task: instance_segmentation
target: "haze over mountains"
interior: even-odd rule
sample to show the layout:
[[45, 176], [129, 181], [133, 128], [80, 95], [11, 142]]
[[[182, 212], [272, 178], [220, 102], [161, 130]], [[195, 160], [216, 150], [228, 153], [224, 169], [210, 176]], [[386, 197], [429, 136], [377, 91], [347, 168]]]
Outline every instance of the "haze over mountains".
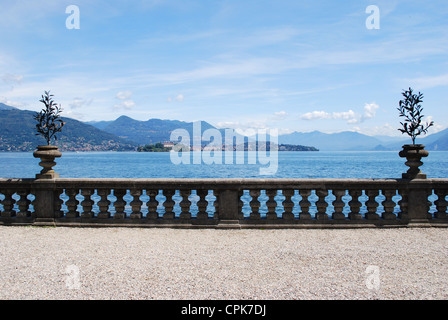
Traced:
[[[312, 146], [322, 151], [381, 151], [388, 150], [393, 151], [401, 149], [403, 144], [409, 144], [411, 139], [405, 136], [401, 137], [379, 136], [370, 136], [355, 132], [348, 131], [330, 134], [317, 131], [304, 133], [300, 131], [278, 136], [278, 144], [286, 144]], [[171, 131], [179, 128], [186, 129], [192, 137], [193, 123], [174, 120], [170, 120], [150, 119], [146, 121], [135, 120], [126, 116], [122, 116], [113, 121], [87, 122], [98, 128], [123, 138], [132, 140], [140, 144], [150, 144], [158, 142], [169, 141]], [[446, 130], [430, 135], [417, 138], [417, 143], [425, 144], [427, 150], [448, 150], [448, 128]], [[205, 121], [201, 121], [202, 132], [207, 129], [215, 127]], [[223, 137], [225, 129], [220, 129]]]
[[[193, 140], [193, 122], [187, 122], [176, 120], [151, 119], [144, 121], [136, 120], [126, 116], [122, 116], [112, 121], [82, 122], [74, 119], [62, 117], [66, 123], [57, 143], [62, 150], [109, 151], [135, 150], [139, 145], [152, 144], [159, 142], [168, 142], [172, 131], [176, 129], [185, 129]], [[363, 151], [400, 150], [403, 144], [412, 143], [409, 137], [370, 136], [355, 132], [348, 131], [330, 134], [317, 131], [311, 132], [296, 132], [278, 136], [278, 143], [314, 147], [322, 151]], [[22, 110], [0, 103], [0, 151], [31, 151], [35, 149], [36, 145], [45, 143], [42, 137], [35, 135], [34, 111]], [[425, 144], [427, 150], [448, 150], [448, 129], [426, 136], [417, 137], [417, 143]], [[206, 130], [216, 127], [204, 121], [200, 121], [201, 134]], [[224, 138], [226, 129], [219, 129]]]
[[[324, 133], [318, 131], [314, 131], [309, 133], [305, 133], [295, 132], [287, 135], [279, 136], [279, 143], [288, 143], [295, 144], [301, 141], [305, 141], [323, 151], [352, 151], [356, 150], [361, 151], [393, 151], [402, 149], [403, 144], [410, 144], [411, 140], [407, 137], [400, 138], [385, 136], [368, 136], [360, 133], [348, 131], [330, 134]], [[448, 128], [442, 131], [431, 135], [418, 137], [415, 143], [424, 144], [426, 150], [448, 150]]]

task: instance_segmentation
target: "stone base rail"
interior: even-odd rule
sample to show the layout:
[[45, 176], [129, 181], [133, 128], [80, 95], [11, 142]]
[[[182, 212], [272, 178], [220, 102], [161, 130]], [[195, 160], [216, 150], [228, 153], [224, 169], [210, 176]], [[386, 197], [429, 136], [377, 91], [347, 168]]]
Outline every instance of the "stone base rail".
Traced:
[[178, 227], [237, 228], [311, 228], [336, 227], [367, 227], [448, 226], [447, 207], [448, 179], [218, 179], [17, 179], [0, 178], [0, 225], [11, 225], [86, 226]]

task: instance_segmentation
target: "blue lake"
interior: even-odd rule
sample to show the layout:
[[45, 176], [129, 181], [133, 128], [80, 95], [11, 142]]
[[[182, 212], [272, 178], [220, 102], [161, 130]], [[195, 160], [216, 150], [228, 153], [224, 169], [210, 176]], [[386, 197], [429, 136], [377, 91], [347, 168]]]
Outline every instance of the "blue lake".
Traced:
[[[402, 173], [408, 169], [404, 164], [406, 160], [398, 156], [398, 152], [278, 152], [278, 159], [271, 158], [269, 162], [259, 163], [256, 152], [235, 152], [233, 160], [225, 164], [224, 157], [221, 164], [193, 164], [194, 153], [200, 158], [201, 152], [190, 152], [190, 164], [174, 164], [170, 157], [170, 153], [109, 152], [63, 152], [62, 157], [56, 160], [57, 164], [54, 168], [59, 174], [61, 178], [208, 178], [400, 178]], [[0, 177], [13, 178], [32, 178], [42, 169], [38, 164], [40, 160], [33, 157], [32, 153], [16, 153], [0, 152]], [[424, 165], [420, 168], [430, 178], [448, 178], [448, 151], [431, 151], [428, 157], [423, 159]], [[260, 168], [266, 168], [270, 165], [275, 170], [274, 174], [266, 175], [260, 175]], [[255, 164], [251, 164], [250, 159], [256, 159]]]

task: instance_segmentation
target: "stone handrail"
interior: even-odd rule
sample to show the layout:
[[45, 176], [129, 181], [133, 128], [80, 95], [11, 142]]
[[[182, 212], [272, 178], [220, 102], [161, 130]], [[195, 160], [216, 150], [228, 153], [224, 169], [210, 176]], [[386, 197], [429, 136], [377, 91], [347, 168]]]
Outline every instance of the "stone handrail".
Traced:
[[7, 225], [113, 226], [248, 228], [301, 227], [352, 227], [425, 225], [432, 226], [448, 226], [447, 209], [448, 179], [226, 179], [10, 179], [0, 178], [0, 224]]

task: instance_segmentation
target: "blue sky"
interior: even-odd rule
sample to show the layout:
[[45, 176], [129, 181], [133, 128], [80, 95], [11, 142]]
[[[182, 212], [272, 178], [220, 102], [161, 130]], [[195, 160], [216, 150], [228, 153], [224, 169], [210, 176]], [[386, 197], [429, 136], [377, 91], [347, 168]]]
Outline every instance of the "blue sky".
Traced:
[[[0, 101], [23, 109], [40, 110], [39, 99], [44, 90], [50, 90], [64, 109], [64, 115], [83, 121], [112, 120], [124, 114], [139, 120], [154, 118], [190, 121], [205, 120], [216, 126], [244, 129], [276, 128], [282, 133], [319, 130], [325, 132], [356, 131], [371, 135], [400, 135], [397, 106], [403, 89], [410, 87], [424, 94], [424, 114], [436, 123], [430, 134], [448, 127], [448, 1], [382, 1], [370, 0], [333, 1], [193, 0], [112, 1], [10, 1], [0, 0]], [[65, 10], [70, 4], [79, 7], [79, 29], [67, 29], [66, 20], [71, 16]], [[372, 15], [365, 10], [370, 4], [379, 8], [379, 29], [367, 29], [366, 20]]]

